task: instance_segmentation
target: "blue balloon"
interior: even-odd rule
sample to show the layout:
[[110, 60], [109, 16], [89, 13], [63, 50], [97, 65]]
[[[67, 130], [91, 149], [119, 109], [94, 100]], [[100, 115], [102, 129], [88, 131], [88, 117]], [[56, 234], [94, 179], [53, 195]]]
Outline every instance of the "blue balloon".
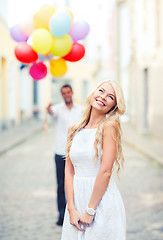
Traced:
[[38, 54], [40, 61], [42, 61], [46, 60], [46, 56], [41, 54]]
[[53, 14], [53, 15], [50, 20], [50, 30], [53, 36], [56, 37], [61, 37], [68, 33], [71, 27], [72, 19], [70, 15], [66, 12], [60, 12], [62, 13], [57, 13]]
[[52, 53], [47, 54], [49, 55], [38, 54], [40, 61], [51, 60], [53, 57]]

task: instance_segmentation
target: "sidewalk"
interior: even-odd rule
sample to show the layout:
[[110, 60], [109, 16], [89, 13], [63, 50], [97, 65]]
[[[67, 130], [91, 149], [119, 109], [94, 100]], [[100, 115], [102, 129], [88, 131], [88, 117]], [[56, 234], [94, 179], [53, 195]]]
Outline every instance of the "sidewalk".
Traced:
[[38, 119], [31, 119], [26, 122], [25, 122], [20, 125], [9, 129], [2, 132], [0, 132], [0, 155], [1, 155], [10, 149], [20, 144], [30, 138], [34, 134], [36, 134], [43, 130], [43, 121]]
[[152, 160], [156, 161], [158, 163], [163, 166], [163, 140], [153, 137], [149, 135], [146, 136], [142, 135], [135, 131], [135, 130], [131, 125], [126, 123], [122, 123], [122, 127], [123, 135], [122, 140], [127, 144], [134, 148], [148, 157]]

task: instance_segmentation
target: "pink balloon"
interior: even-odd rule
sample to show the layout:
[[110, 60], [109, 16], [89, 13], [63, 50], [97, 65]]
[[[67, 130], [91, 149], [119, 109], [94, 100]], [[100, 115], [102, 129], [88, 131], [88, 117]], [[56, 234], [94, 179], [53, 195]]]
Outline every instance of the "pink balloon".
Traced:
[[18, 25], [14, 25], [14, 26], [10, 28], [10, 34], [13, 39], [18, 42], [26, 42], [28, 38], [28, 36], [24, 34], [21, 30], [19, 25], [17, 24]]
[[71, 37], [73, 41], [74, 42], [78, 42], [76, 41], [84, 39], [87, 35], [89, 31], [89, 25], [86, 21], [82, 20], [78, 21], [74, 22], [74, 23], [69, 32], [69, 34]]
[[29, 72], [32, 77], [35, 81], [42, 79], [47, 75], [47, 69], [46, 65], [42, 62], [37, 62], [39, 63], [32, 63], [34, 64], [30, 67]]

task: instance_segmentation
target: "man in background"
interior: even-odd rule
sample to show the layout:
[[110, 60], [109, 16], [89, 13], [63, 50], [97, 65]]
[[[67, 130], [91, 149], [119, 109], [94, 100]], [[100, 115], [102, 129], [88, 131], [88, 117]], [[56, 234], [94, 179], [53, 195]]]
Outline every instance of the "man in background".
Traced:
[[72, 99], [73, 93], [72, 87], [68, 84], [61, 86], [61, 94], [64, 101], [63, 103], [57, 104], [55, 105], [49, 104], [47, 108], [48, 113], [54, 118], [56, 126], [55, 141], [54, 148], [55, 146], [55, 153], [54, 158], [56, 166], [57, 186], [57, 204], [59, 213], [59, 217], [57, 222], [56, 224], [62, 227], [63, 223], [66, 202], [64, 184], [65, 159], [65, 153], [66, 155], [65, 149], [67, 142], [67, 138], [68, 130], [69, 126], [70, 126], [76, 122], [81, 118], [82, 107], [74, 103]]

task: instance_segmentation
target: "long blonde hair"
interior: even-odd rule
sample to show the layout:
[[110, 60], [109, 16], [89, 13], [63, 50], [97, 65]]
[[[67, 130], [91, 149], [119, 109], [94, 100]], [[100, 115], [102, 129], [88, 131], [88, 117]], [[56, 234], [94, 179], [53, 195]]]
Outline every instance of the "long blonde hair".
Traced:
[[[103, 136], [103, 132], [104, 124], [110, 124], [114, 127], [115, 131], [113, 136], [116, 141], [116, 152], [115, 161], [117, 165], [117, 173], [119, 172], [120, 168], [120, 163], [123, 167], [124, 158], [122, 153], [122, 149], [121, 138], [122, 133], [120, 121], [120, 116], [124, 114], [125, 110], [125, 105], [123, 93], [121, 88], [116, 81], [112, 80], [105, 80], [99, 84], [91, 94], [89, 94], [86, 100], [85, 108], [84, 108], [81, 120], [72, 126], [70, 131], [68, 135], [67, 148], [66, 146], [67, 152], [67, 156], [69, 156], [69, 154], [73, 139], [76, 133], [85, 127], [88, 123], [90, 118], [91, 112], [92, 107], [90, 103], [92, 96], [97, 89], [104, 83], [108, 83], [111, 84], [115, 92], [116, 98], [116, 103], [113, 108], [111, 108], [104, 119], [102, 119], [98, 125], [95, 137], [94, 145], [95, 153], [94, 159], [96, 163], [100, 155], [102, 148]], [[116, 128], [113, 124], [113, 120], [115, 122], [116, 120]]]

